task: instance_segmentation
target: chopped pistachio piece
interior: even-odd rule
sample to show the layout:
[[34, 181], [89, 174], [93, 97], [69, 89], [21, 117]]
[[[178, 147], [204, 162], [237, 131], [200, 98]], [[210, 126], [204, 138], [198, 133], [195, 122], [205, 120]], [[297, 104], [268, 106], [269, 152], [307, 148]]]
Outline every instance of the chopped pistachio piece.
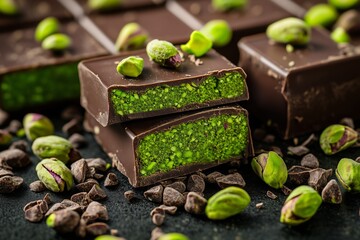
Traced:
[[193, 31], [190, 37], [190, 40], [185, 44], [181, 45], [181, 49], [187, 53], [195, 55], [195, 57], [200, 57], [206, 54], [212, 47], [212, 41], [208, 38], [202, 33], [198, 31]]
[[117, 71], [121, 74], [125, 76], [132, 77], [137, 77], [142, 73], [144, 65], [144, 61], [141, 57], [131, 56], [122, 60], [117, 66]]

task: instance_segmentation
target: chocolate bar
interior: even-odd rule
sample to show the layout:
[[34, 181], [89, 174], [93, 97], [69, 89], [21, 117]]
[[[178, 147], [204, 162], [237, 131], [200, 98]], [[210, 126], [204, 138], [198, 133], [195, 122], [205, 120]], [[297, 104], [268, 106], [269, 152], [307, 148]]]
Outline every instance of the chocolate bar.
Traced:
[[230, 161], [243, 159], [253, 154], [252, 144], [248, 122], [247, 111], [240, 107], [231, 106], [205, 110], [200, 112], [192, 112], [184, 114], [139, 120], [103, 127], [87, 112], [85, 123], [86, 127], [95, 134], [96, 139], [113, 161], [113, 165], [128, 178], [131, 185], [135, 187], [147, 186], [157, 182], [213, 167]]
[[79, 73], [81, 85], [81, 105], [103, 126], [125, 121], [168, 114], [235, 102], [248, 99], [248, 92], [245, 80], [246, 76], [242, 68], [235, 66], [213, 50], [201, 58], [204, 64], [198, 65], [188, 60], [184, 61], [178, 69], [171, 69], [162, 67], [150, 61], [145, 50], [135, 52], [131, 52], [130, 55], [139, 56], [144, 59], [144, 69], [142, 74], [136, 78], [125, 77], [116, 71], [116, 64], [121, 60], [129, 56], [128, 54], [106, 57], [92, 60], [84, 61], [79, 64]]
[[328, 32], [322, 29], [313, 29], [311, 40], [305, 48], [295, 48], [295, 52], [287, 52], [284, 45], [271, 43], [265, 34], [261, 34], [244, 38], [239, 42], [239, 46], [241, 59], [239, 64], [247, 70], [249, 91], [251, 95], [248, 109], [253, 116], [265, 121], [270, 120], [284, 137], [288, 138], [323, 128], [330, 124], [338, 122], [343, 117], [360, 118], [360, 112], [355, 108], [360, 102], [360, 74], [356, 66], [360, 66], [360, 54], [354, 54], [347, 56], [343, 55], [336, 44], [330, 38]]
[[[119, 2], [118, 6], [115, 6], [110, 9], [108, 9], [104, 12], [124, 11], [137, 9], [141, 8], [152, 7], [162, 5], [164, 4], [166, 0], [122, 0], [124, 1], [119, 1]], [[86, 0], [77, 0], [75, 1], [79, 2], [86, 13], [90, 14], [94, 12], [100, 12], [98, 11], [90, 8], [88, 2], [90, 1]]]

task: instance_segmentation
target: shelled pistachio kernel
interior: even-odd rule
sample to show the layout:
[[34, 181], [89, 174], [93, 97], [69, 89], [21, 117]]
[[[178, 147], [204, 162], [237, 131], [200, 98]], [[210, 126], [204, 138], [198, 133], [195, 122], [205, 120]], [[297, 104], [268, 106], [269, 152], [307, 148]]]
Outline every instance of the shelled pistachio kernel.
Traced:
[[176, 47], [171, 43], [170, 42], [156, 39], [154, 39], [147, 44], [146, 50], [147, 54], [151, 60], [165, 67], [176, 68], [180, 66], [182, 61], [181, 57]]
[[190, 40], [185, 44], [181, 44], [181, 49], [185, 52], [195, 55], [195, 57], [200, 57], [207, 53], [212, 47], [212, 41], [208, 38], [202, 33], [198, 31], [193, 31], [190, 36]]
[[117, 66], [117, 72], [125, 76], [132, 77], [137, 77], [142, 73], [144, 65], [144, 61], [143, 58], [135, 56], [130, 56], [120, 61], [120, 62]]
[[111, 10], [120, 6], [121, 6], [122, 2], [122, 0], [88, 0], [88, 5], [90, 9], [95, 10], [102, 11]]
[[325, 154], [330, 155], [334, 154], [343, 150], [355, 144], [358, 138], [358, 132], [353, 129], [347, 126], [339, 124], [329, 125], [321, 134], [320, 137], [320, 146], [324, 152]]
[[47, 50], [58, 51], [62, 51], [70, 47], [71, 45], [71, 41], [70, 37], [65, 34], [59, 33], [55, 33], [45, 38], [42, 43], [42, 48]]
[[59, 23], [57, 19], [53, 17], [48, 17], [44, 19], [37, 25], [37, 26], [35, 30], [35, 39], [39, 42], [43, 41], [45, 38], [59, 31]]
[[338, 17], [338, 14], [336, 9], [332, 6], [328, 4], [317, 4], [310, 8], [306, 13], [304, 17], [305, 22], [311, 26], [322, 26], [327, 27], [334, 23]]
[[344, 10], [352, 8], [358, 6], [360, 4], [360, 0], [328, 0], [329, 4], [330, 4], [336, 8], [342, 10]]
[[54, 126], [50, 119], [43, 115], [35, 113], [29, 113], [24, 116], [23, 123], [23, 125], [27, 139], [33, 142], [36, 138], [50, 135], [54, 134]]
[[338, 179], [340, 183], [345, 189], [345, 190], [350, 192], [359, 193], [360, 191], [360, 163], [348, 158], [342, 158], [339, 162], [336, 169], [336, 176]]
[[161, 235], [158, 239], [159, 240], [189, 240], [189, 238], [183, 234], [179, 233], [175, 233], [176, 232], [172, 233], [169, 233]]
[[115, 44], [115, 48], [119, 51], [136, 50], [145, 47], [145, 44], [148, 38], [148, 35], [146, 31], [138, 24], [134, 22], [133, 22], [126, 24], [121, 30], [118, 36]]
[[11, 15], [15, 15], [19, 13], [19, 10], [16, 4], [13, 0], [1, 0], [0, 3], [0, 13], [11, 16]]
[[266, 29], [266, 34], [268, 38], [276, 42], [285, 44], [302, 45], [306, 45], [310, 41], [311, 33], [310, 28], [303, 20], [296, 18], [290, 17], [275, 22], [268, 26], [267, 31]]
[[246, 0], [212, 0], [212, 6], [215, 10], [222, 11], [227, 11], [233, 9], [240, 9], [244, 8], [248, 1]]
[[208, 199], [208, 203], [206, 207], [205, 212], [208, 218], [214, 220], [220, 220], [225, 219], [232, 216], [240, 213], [249, 205], [251, 200], [250, 197], [246, 191], [238, 187], [232, 187], [228, 187], [218, 192]]
[[290, 225], [298, 225], [307, 221], [314, 216], [320, 206], [322, 202], [322, 199], [318, 192], [311, 187], [303, 185], [305, 186], [300, 186], [293, 190], [287, 198], [282, 208], [281, 213], [280, 222]]
[[349, 35], [343, 28], [339, 27], [337, 28], [331, 32], [331, 39], [336, 42], [339, 43], [347, 43], [351, 40]]
[[222, 47], [226, 45], [231, 41], [232, 35], [232, 31], [229, 25], [225, 20], [218, 19], [216, 20], [212, 20], [206, 23], [200, 30], [200, 32], [204, 34], [206, 37], [210, 39], [215, 47]]

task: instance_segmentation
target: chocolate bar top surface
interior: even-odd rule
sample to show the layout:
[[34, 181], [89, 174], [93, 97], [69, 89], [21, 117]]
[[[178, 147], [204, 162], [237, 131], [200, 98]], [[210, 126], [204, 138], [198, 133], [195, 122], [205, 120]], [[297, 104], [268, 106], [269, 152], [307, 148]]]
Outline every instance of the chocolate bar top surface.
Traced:
[[0, 41], [1, 45], [0, 58], [0, 74], [18, 70], [34, 68], [45, 65], [59, 64], [68, 62], [79, 61], [83, 59], [107, 54], [107, 51], [86, 32], [78, 23], [72, 22], [67, 22], [65, 23], [61, 23], [61, 31], [69, 36], [72, 41], [72, 46], [61, 55], [54, 54], [50, 51], [42, 49], [41, 44], [35, 40], [34, 36], [35, 28], [20, 29], [9, 33], [0, 33]]
[[[212, 72], [221, 72], [225, 70], [229, 70], [240, 71], [244, 77], [246, 75], [241, 68], [237, 67], [213, 50], [209, 51], [201, 60], [204, 61], [202, 65], [197, 66], [187, 58], [178, 69], [164, 68], [155, 63], [151, 62], [144, 49], [140, 51], [133, 52], [128, 55], [120, 55], [100, 58], [92, 60], [88, 60], [81, 62], [80, 71], [84, 71], [84, 68], [97, 76], [106, 88], [114, 87], [129, 88], [137, 88], [146, 87], [150, 85], [156, 85], [169, 83], [185, 79], [201, 78], [205, 77]], [[126, 77], [118, 73], [116, 69], [117, 63], [128, 56], [141, 56], [144, 60], [144, 69], [141, 75], [135, 79]]]

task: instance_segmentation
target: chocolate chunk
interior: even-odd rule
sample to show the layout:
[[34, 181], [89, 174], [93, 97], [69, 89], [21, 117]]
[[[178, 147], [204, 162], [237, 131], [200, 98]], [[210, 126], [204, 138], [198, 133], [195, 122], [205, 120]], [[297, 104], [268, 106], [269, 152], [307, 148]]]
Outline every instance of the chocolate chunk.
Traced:
[[87, 162], [83, 159], [81, 159], [71, 164], [71, 172], [74, 178], [77, 183], [82, 183], [84, 182], [88, 171], [88, 167]]
[[151, 218], [154, 214], [166, 215], [165, 214], [165, 210], [164, 209], [159, 207], [155, 207], [150, 213]]
[[88, 179], [86, 179], [85, 182], [77, 184], [76, 187], [80, 192], [89, 192], [94, 185], [99, 185], [98, 181], [94, 179], [90, 178]]
[[99, 180], [100, 179], [104, 178], [104, 175], [102, 174], [97, 173], [93, 175], [94, 178]]
[[61, 205], [62, 205], [64, 209], [66, 209], [78, 212], [78, 213], [82, 213], [82, 206], [78, 203], [68, 199], [63, 199], [65, 200], [61, 201]]
[[266, 193], [266, 196], [273, 200], [277, 199], [279, 197], [272, 192], [268, 190]]
[[289, 194], [293, 191], [292, 190], [284, 185], [283, 186], [281, 189], [285, 196], [291, 195]]
[[81, 133], [83, 131], [82, 122], [80, 119], [76, 118], [75, 118], [71, 120], [70, 121], [63, 125], [62, 129], [63, 133], [64, 133], [69, 136], [74, 134], [77, 133]]
[[27, 141], [23, 140], [18, 140], [14, 142], [10, 145], [9, 149], [18, 149], [26, 153], [28, 151], [29, 147], [29, 145]]
[[216, 178], [224, 176], [225, 175], [217, 171], [215, 171], [207, 175], [207, 181], [210, 183], [216, 183]]
[[51, 198], [50, 195], [51, 197], [50, 193], [46, 193], [44, 197], [43, 196], [43, 201], [45, 201], [49, 206], [52, 202]]
[[25, 219], [31, 222], [39, 222], [43, 219], [44, 215], [40, 208], [41, 207], [37, 204], [31, 207], [26, 209], [25, 214]]
[[8, 150], [7, 150], [0, 152], [0, 162], [2, 162], [11, 167], [16, 168], [21, 168], [26, 166], [31, 163], [29, 156], [24, 152], [18, 149], [10, 149]]
[[291, 155], [302, 156], [308, 153], [309, 153], [310, 150], [306, 147], [301, 145], [297, 146], [290, 146], [286, 149], [288, 149], [288, 153]]
[[240, 173], [232, 173], [234, 174], [230, 174], [216, 178], [216, 181], [219, 187], [221, 188], [225, 188], [231, 186], [236, 186], [242, 188], [244, 188], [246, 184], [243, 178]]
[[32, 201], [28, 203], [23, 207], [23, 211], [26, 212], [26, 210], [27, 210], [37, 205], [38, 205], [38, 200], [34, 200], [36, 201]]
[[332, 174], [332, 169], [330, 169], [326, 170], [321, 168], [317, 168], [310, 171], [310, 176], [308, 180], [308, 185], [312, 187], [316, 190], [320, 192], [324, 188], [328, 181], [328, 179]]
[[301, 162], [301, 166], [309, 168], [314, 169], [319, 167], [319, 162], [317, 158], [317, 157], [310, 153], [306, 155], [302, 158]]
[[33, 182], [29, 185], [30, 190], [37, 193], [40, 192], [42, 192], [46, 190], [46, 188], [44, 184], [39, 180], [37, 180]]
[[173, 215], [176, 213], [177, 209], [177, 208], [178, 207], [174, 206], [161, 205], [157, 208], [163, 209], [165, 212], [166, 213]]
[[[271, 145], [270, 150], [275, 152], [281, 157], [283, 157], [284, 156], [282, 152], [281, 148], [280, 148], [276, 146], [272, 146]], [[268, 152], [267, 150], [266, 152]]]
[[163, 199], [163, 195], [164, 187], [162, 185], [158, 185], [151, 188], [144, 192], [144, 197], [150, 201], [153, 202], [158, 203], [162, 203]]
[[194, 192], [190, 192], [187, 194], [186, 201], [184, 208], [187, 212], [198, 215], [202, 214], [205, 212], [205, 208], [207, 204], [207, 200], [205, 198]]
[[106, 161], [100, 158], [87, 158], [89, 159], [85, 159], [89, 168], [95, 168], [96, 171], [100, 171], [103, 172], [107, 170], [107, 165]]
[[75, 133], [71, 135], [68, 140], [69, 140], [72, 145], [75, 149], [80, 149], [87, 146], [88, 143], [85, 137], [82, 135], [78, 133]]
[[79, 223], [80, 219], [80, 217], [78, 213], [74, 211], [66, 209], [64, 209], [51, 213], [55, 215], [52, 227], [58, 232], [62, 234], [71, 233], [75, 230]]
[[185, 203], [185, 197], [181, 193], [174, 189], [169, 187], [165, 187], [163, 194], [163, 203], [168, 206], [175, 206], [179, 207], [184, 205]]
[[94, 185], [88, 193], [89, 198], [95, 201], [101, 200], [107, 198], [107, 196], [104, 190], [98, 185]]
[[180, 181], [175, 181], [177, 182], [174, 182], [170, 184], [167, 185], [167, 187], [170, 187], [180, 192], [181, 193], [185, 192], [186, 191], [186, 187], [185, 183], [184, 183]]
[[117, 176], [115, 173], [109, 173], [106, 177], [106, 178], [104, 182], [104, 186], [106, 187], [110, 187], [117, 186], [119, 183]]
[[24, 181], [23, 178], [16, 176], [7, 176], [9, 175], [0, 177], [0, 193], [10, 193], [14, 191], [20, 187]]
[[288, 171], [288, 180], [292, 183], [296, 185], [300, 185], [307, 184], [310, 174], [311, 168], [309, 168], [301, 166], [293, 165]]
[[335, 204], [340, 204], [342, 201], [342, 195], [341, 190], [336, 180], [332, 179], [326, 185], [322, 191], [321, 195], [324, 202]]
[[106, 206], [99, 203], [99, 202], [94, 201], [90, 203], [81, 217], [87, 224], [91, 223], [98, 220], [102, 221], [106, 221], [109, 220], [108, 212]]
[[[79, 193], [73, 194], [70, 199], [74, 202], [79, 204], [81, 206], [88, 206], [92, 201], [92, 200], [88, 194], [87, 192], [81, 192]], [[96, 186], [95, 184], [93, 187]]]
[[131, 202], [135, 197], [135, 192], [131, 190], [126, 191], [124, 192], [124, 196], [127, 200], [127, 201]]
[[205, 188], [205, 183], [204, 179], [200, 176], [196, 174], [194, 174], [189, 177], [187, 185], [187, 189], [188, 191], [197, 192], [203, 192]]
[[105, 223], [99, 222], [95, 222], [97, 223], [93, 223], [86, 226], [86, 230], [87, 234], [94, 236], [97, 236], [104, 235], [110, 232], [110, 227]]
[[47, 212], [45, 213], [45, 217], [47, 217], [51, 214], [55, 212], [65, 208], [65, 206], [60, 203], [55, 203], [55, 204], [51, 206]]
[[151, 218], [153, 223], [158, 226], [162, 225], [164, 221], [165, 217], [165, 214], [155, 213]]

